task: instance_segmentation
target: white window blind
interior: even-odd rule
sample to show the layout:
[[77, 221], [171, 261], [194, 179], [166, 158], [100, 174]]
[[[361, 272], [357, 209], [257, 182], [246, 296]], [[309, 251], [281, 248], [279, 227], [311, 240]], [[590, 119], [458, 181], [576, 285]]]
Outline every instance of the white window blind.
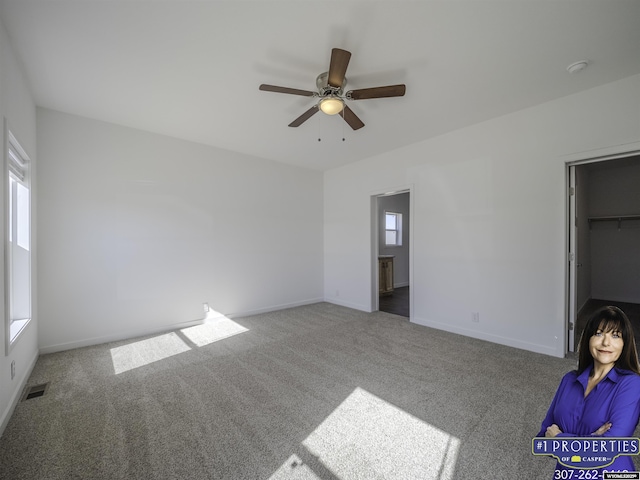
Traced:
[[8, 167], [10, 172], [19, 180], [23, 183], [26, 179], [28, 166], [28, 160], [26, 155], [22, 150], [18, 143], [12, 135], [9, 135]]
[[5, 225], [8, 235], [5, 253], [5, 269], [6, 327], [6, 355], [12, 347], [31, 320], [32, 307], [31, 302], [31, 204], [29, 158], [9, 129], [5, 130], [8, 139], [6, 157], [6, 195], [5, 199], [9, 207]]

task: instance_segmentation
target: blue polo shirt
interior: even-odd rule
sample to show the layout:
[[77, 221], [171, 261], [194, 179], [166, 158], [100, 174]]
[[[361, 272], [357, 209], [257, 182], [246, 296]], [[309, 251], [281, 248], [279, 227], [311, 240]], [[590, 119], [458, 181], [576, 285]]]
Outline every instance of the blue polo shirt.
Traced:
[[[606, 422], [612, 422], [612, 427], [602, 437], [632, 437], [640, 416], [640, 375], [630, 371], [614, 368], [596, 385], [586, 398], [584, 397], [592, 365], [579, 375], [574, 371], [569, 372], [562, 379], [537, 436], [544, 437], [547, 427], [556, 423], [562, 432], [558, 437], [588, 437]], [[613, 464], [601, 470], [612, 471], [623, 470], [634, 471], [635, 468], [631, 457], [626, 455], [617, 457]], [[560, 470], [570, 470], [558, 464], [556, 468]]]

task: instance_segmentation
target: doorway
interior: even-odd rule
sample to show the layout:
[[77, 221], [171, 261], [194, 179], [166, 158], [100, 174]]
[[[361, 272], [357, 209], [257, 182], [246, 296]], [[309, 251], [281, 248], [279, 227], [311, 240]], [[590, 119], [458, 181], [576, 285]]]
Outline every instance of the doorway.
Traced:
[[411, 289], [410, 284], [411, 270], [410, 266], [411, 248], [411, 195], [408, 189], [377, 195], [372, 198], [373, 227], [372, 238], [374, 275], [373, 282], [374, 301], [372, 310], [377, 310], [409, 318], [411, 314]]
[[599, 158], [568, 164], [569, 210], [568, 222], [569, 240], [568, 297], [568, 352], [575, 352], [583, 329], [590, 315], [602, 305], [617, 305], [627, 314], [633, 326], [637, 342], [640, 337], [640, 239], [640, 193], [637, 187], [640, 181], [640, 152], [636, 151], [609, 158]]

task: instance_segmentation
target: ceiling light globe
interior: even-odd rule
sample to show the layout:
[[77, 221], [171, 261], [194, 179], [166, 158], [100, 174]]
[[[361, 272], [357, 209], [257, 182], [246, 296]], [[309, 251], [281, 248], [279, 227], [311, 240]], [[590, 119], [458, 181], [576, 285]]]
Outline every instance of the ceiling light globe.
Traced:
[[343, 110], [344, 106], [343, 100], [337, 97], [326, 97], [320, 101], [319, 106], [323, 113], [330, 115], [334, 115], [339, 113]]

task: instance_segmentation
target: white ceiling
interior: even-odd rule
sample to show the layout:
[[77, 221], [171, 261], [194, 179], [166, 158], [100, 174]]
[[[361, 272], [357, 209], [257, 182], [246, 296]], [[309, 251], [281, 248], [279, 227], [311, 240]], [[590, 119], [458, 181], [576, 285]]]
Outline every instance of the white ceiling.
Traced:
[[[38, 106], [150, 131], [308, 168], [326, 170], [501, 115], [640, 73], [640, 0], [550, 0], [342, 1], [306, 0], [287, 1], [93, 0], [1, 0], [0, 15], [15, 52], [24, 66]], [[314, 103], [312, 98], [258, 91], [258, 86], [263, 83], [314, 91], [316, 75], [328, 70], [331, 47], [339, 47], [353, 52], [347, 72], [348, 89], [405, 83], [408, 91], [404, 97], [353, 101], [349, 105], [367, 126], [355, 132], [340, 118], [317, 114], [297, 129], [286, 126]], [[566, 66], [584, 58], [591, 66], [579, 74], [568, 74]]]

